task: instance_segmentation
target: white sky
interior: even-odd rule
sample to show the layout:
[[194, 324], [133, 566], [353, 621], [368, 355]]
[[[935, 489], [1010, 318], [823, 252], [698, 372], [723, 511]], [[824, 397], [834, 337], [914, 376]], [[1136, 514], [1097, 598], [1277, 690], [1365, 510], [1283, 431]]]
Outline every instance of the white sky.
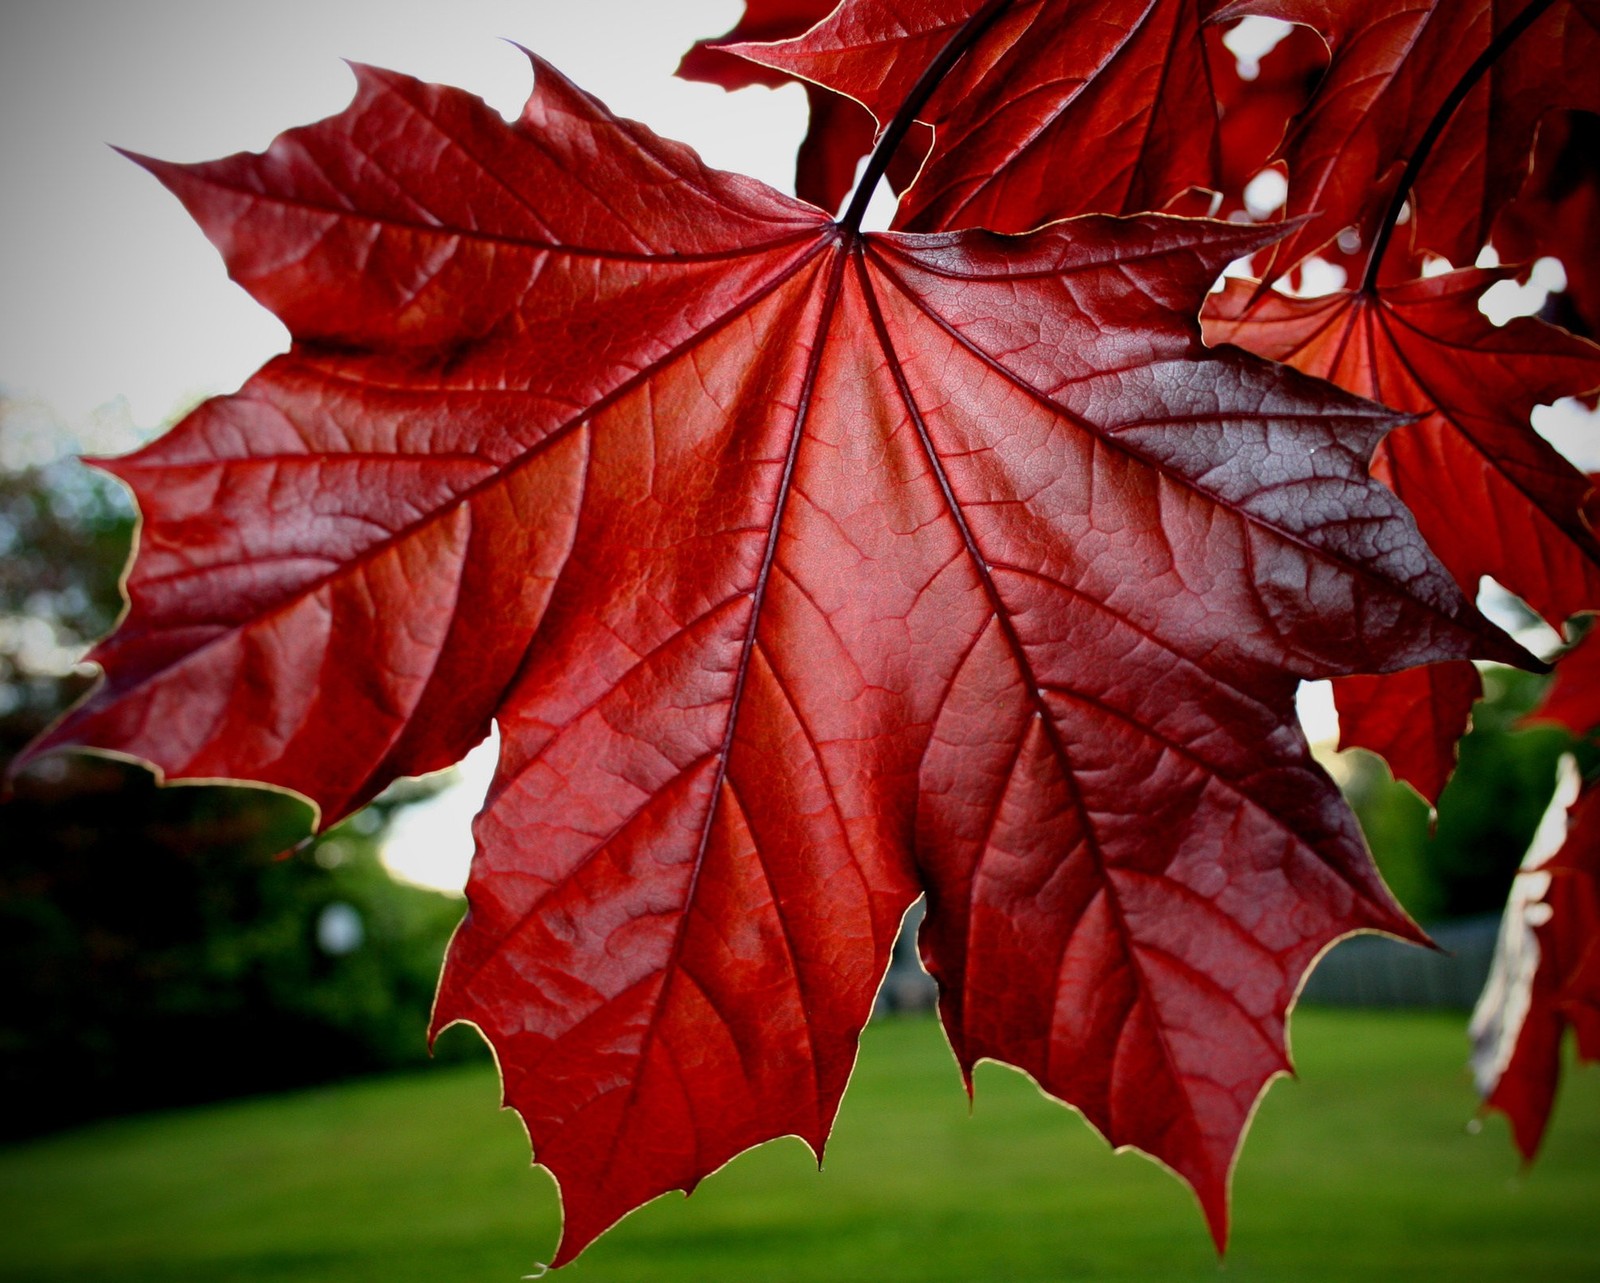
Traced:
[[805, 126], [801, 89], [745, 91], [732, 101], [720, 88], [675, 80], [675, 62], [695, 39], [727, 30], [742, 9], [738, 0], [316, 0], [13, 0], [0, 8], [0, 172], [5, 175], [0, 253], [0, 386], [14, 396], [39, 397], [71, 422], [119, 395], [127, 397], [136, 423], [153, 428], [204, 395], [233, 389], [288, 340], [282, 326], [226, 280], [218, 257], [172, 197], [108, 143], [167, 159], [197, 160], [265, 146], [277, 132], [339, 111], [349, 100], [353, 81], [341, 58], [369, 62], [471, 89], [509, 116], [519, 109], [532, 81], [527, 59], [508, 39], [539, 52], [615, 109], [698, 147], [709, 162], [787, 186], [794, 148]]
[[[226, 279], [220, 260], [172, 196], [107, 144], [173, 160], [197, 160], [265, 146], [278, 131], [337, 112], [349, 99], [353, 81], [341, 58], [369, 62], [468, 88], [508, 115], [517, 113], [531, 83], [531, 69], [511, 40], [539, 52], [616, 110], [697, 147], [708, 162], [790, 189], [793, 150], [805, 128], [804, 96], [797, 86], [729, 94], [671, 76], [678, 59], [694, 40], [727, 30], [743, 9], [738, 0], [236, 0], [13, 0], [0, 9], [0, 171], [6, 178], [0, 213], [0, 391], [83, 431], [97, 410], [122, 397], [133, 423], [148, 434], [206, 395], [230, 391], [288, 342], [282, 326]], [[414, 881], [459, 888], [471, 848], [467, 826], [492, 769], [492, 749], [474, 754], [466, 784], [407, 812], [390, 847], [391, 864]], [[1312, 737], [1331, 733], [1326, 692], [1310, 692]], [[1594, 450], [1595, 425], [1568, 418], [1553, 428]]]

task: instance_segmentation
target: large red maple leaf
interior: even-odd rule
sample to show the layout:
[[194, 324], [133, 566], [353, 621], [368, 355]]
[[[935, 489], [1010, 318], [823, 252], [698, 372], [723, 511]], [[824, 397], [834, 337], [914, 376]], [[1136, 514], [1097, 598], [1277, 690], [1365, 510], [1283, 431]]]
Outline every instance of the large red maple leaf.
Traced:
[[349, 109], [253, 154], [190, 167], [148, 162], [220, 246], [233, 276], [290, 326], [293, 350], [138, 454], [108, 465], [137, 494], [144, 517], [127, 618], [96, 654], [106, 681], [34, 750], [84, 744], [150, 759], [169, 776], [257, 779], [304, 792], [331, 822], [398, 775], [450, 762], [497, 721], [503, 741], [460, 928], [441, 983], [434, 1026], [471, 1020], [496, 1048], [507, 1095], [564, 1191], [563, 1261], [655, 1193], [693, 1183], [747, 1146], [791, 1132], [821, 1152], [902, 913], [920, 889], [930, 905], [922, 945], [962, 1067], [988, 1055], [1024, 1068], [1118, 1143], [1141, 1146], [1191, 1181], [1220, 1240], [1229, 1167], [1255, 1099], [1286, 1062], [1283, 1019], [1306, 967], [1333, 938], [1360, 928], [1415, 934], [1380, 882], [1337, 790], [1312, 760], [1293, 714], [1297, 679], [1520, 651], [1478, 617], [1366, 463], [1393, 416], [1278, 365], [1203, 347], [1195, 313], [1221, 267], [1264, 243], [1262, 230], [1190, 220], [1083, 218], [1030, 235], [867, 236], [623, 121], [538, 62], [533, 96], [514, 125], [466, 94], [367, 69]]
[[[1559, 628], [1569, 616], [1600, 606], [1600, 544], [1583, 511], [1591, 482], [1532, 429], [1528, 419], [1535, 405], [1600, 386], [1600, 347], [1529, 317], [1496, 328], [1476, 305], [1498, 274], [1471, 268], [1388, 288], [1356, 289], [1316, 298], [1292, 298], [1237, 280], [1207, 302], [1207, 337], [1240, 345], [1420, 417], [1381, 443], [1372, 470], [1410, 505], [1427, 540], [1464, 589], [1474, 592], [1482, 576], [1492, 576]], [[1336, 684], [1345, 746], [1360, 745], [1385, 755], [1394, 772], [1433, 802], [1454, 766], [1455, 747], [1477, 692], [1476, 677], [1462, 666]]]

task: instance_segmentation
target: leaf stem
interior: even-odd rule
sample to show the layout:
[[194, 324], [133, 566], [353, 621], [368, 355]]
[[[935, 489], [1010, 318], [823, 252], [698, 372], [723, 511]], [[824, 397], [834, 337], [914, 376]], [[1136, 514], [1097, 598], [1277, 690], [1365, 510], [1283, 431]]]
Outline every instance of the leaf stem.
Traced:
[[1556, 0], [1534, 0], [1498, 34], [1467, 69], [1439, 108], [1413, 150], [1390, 201], [1369, 256], [1360, 292], [1370, 295], [1376, 293], [1379, 268], [1410, 192], [1430, 154], [1455, 112], [1475, 86], [1515, 41], [1552, 7]]
[[921, 111], [944, 78], [1010, 4], [1012, 0], [990, 0], [955, 32], [918, 78], [887, 127], [879, 137], [846, 211], [839, 226], [851, 237], [858, 233], [873, 191], [885, 173], [892, 158]]

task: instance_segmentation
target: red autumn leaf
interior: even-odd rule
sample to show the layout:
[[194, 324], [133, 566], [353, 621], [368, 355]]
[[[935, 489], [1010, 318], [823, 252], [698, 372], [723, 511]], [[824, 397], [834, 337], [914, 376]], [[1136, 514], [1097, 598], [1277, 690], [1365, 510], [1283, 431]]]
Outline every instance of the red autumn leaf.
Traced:
[[1466, 269], [1371, 292], [1351, 290], [1305, 300], [1272, 293], [1254, 300], [1255, 283], [1234, 281], [1208, 301], [1205, 323], [1208, 340], [1234, 343], [1421, 418], [1389, 435], [1374, 457], [1374, 471], [1410, 506], [1430, 544], [1463, 587], [1474, 590], [1480, 577], [1491, 574], [1557, 627], [1570, 616], [1600, 604], [1600, 545], [1582, 512], [1591, 482], [1530, 428], [1533, 407], [1600, 386], [1600, 347], [1530, 317], [1497, 327], [1476, 307], [1480, 295], [1502, 275], [1481, 269]]
[[[871, 149], [877, 129], [871, 114], [854, 100], [804, 81], [810, 115], [808, 130], [797, 155], [795, 188], [799, 197], [830, 211], [838, 210], [853, 186], [858, 163]], [[685, 79], [714, 83], [731, 90], [756, 85], [775, 87], [795, 79], [790, 75], [728, 52], [723, 46], [745, 42], [770, 42], [800, 35], [828, 15], [838, 0], [748, 0], [744, 16], [735, 27], [717, 39], [698, 42], [682, 59], [677, 74]]]
[[1522, 720], [1526, 723], [1553, 723], [1563, 726], [1575, 737], [1583, 738], [1600, 729], [1600, 629], [1592, 628], [1579, 642], [1556, 661], [1554, 678], [1542, 701]]
[[1264, 1083], [1286, 1067], [1283, 1020], [1304, 971], [1331, 940], [1360, 927], [1414, 932], [1373, 871], [1353, 819], [1310, 755], [1293, 713], [1296, 680], [1483, 654], [1515, 662], [1522, 654], [1476, 615], [1366, 463], [1393, 416], [1275, 365], [1203, 347], [1194, 316], [1221, 267], [1264, 243], [1261, 229], [1177, 219], [1084, 219], [1028, 235], [867, 236], [623, 121], [538, 62], [535, 92], [515, 125], [464, 93], [364, 70], [352, 106], [255, 154], [189, 167], [147, 161], [219, 245], [234, 277], [290, 326], [292, 351], [113, 470], [134, 489], [145, 517], [126, 619], [96, 653], [107, 680], [33, 751], [82, 744], [147, 758], [170, 776], [257, 779], [303, 791], [331, 822], [397, 775], [446, 763], [498, 721], [502, 755], [434, 1022], [473, 1021], [496, 1048], [507, 1095], [564, 1191], [563, 1262], [624, 1213], [765, 1139], [793, 1132], [821, 1151], [902, 912], [920, 889], [929, 899], [922, 945], [962, 1067], [988, 1055], [1023, 1067], [1118, 1143], [1152, 1152], [1192, 1183], [1220, 1240], [1231, 1159]]
[[[1547, 1126], [1561, 1072], [1561, 1050], [1567, 1027], [1576, 1029], [1579, 1053], [1585, 1060], [1600, 1060], [1600, 799], [1600, 787], [1581, 788], [1573, 761], [1564, 761], [1557, 792], [1510, 895], [1491, 975], [1473, 1020], [1474, 1066], [1484, 1104], [1509, 1116], [1515, 1141], [1526, 1160], [1534, 1158]], [[1600, 729], [1600, 634], [1593, 629], [1557, 662], [1555, 678], [1539, 705], [1523, 719], [1524, 724], [1557, 723], [1581, 740]]]
[[1218, 180], [1216, 186], [1223, 196], [1223, 213], [1244, 208], [1243, 193], [1248, 182], [1266, 167], [1278, 149], [1290, 120], [1305, 107], [1325, 71], [1328, 59], [1327, 48], [1313, 30], [1302, 26], [1291, 27], [1282, 39], [1259, 60], [1252, 78], [1241, 77], [1237, 60], [1222, 44], [1227, 28], [1213, 24], [1204, 29], [1221, 117]]
[[758, 85], [773, 87], [788, 83], [794, 77], [726, 51], [722, 46], [747, 42], [769, 42], [788, 39], [801, 35], [828, 15], [838, 0], [746, 0], [745, 11], [736, 25], [722, 36], [698, 42], [682, 59], [677, 74], [688, 79], [717, 84], [729, 89]]
[[886, 124], [942, 50], [965, 53], [917, 115], [935, 129], [931, 150], [916, 181], [902, 197], [894, 226], [913, 232], [980, 226], [1006, 232], [1029, 230], [1053, 220], [1090, 212], [1125, 213], [1162, 208], [1191, 188], [1218, 186], [1217, 109], [1202, 31], [1212, 0], [1026, 0], [845, 0], [829, 18], [802, 36], [778, 43], [726, 45], [741, 55], [853, 97]]
[[[1600, 35], [1596, 0], [1334, 0], [1234, 0], [1217, 13], [1219, 21], [1253, 13], [1307, 25], [1326, 37], [1332, 53], [1329, 69], [1310, 104], [1295, 122], [1281, 152], [1292, 175], [1286, 217], [1310, 217], [1280, 244], [1265, 279], [1270, 280], [1349, 226], [1369, 245], [1386, 214], [1387, 201], [1404, 185], [1410, 188], [1416, 213], [1409, 231], [1417, 248], [1435, 251], [1458, 265], [1474, 262], [1502, 205], [1522, 186], [1540, 114], [1557, 105], [1600, 110]], [[1474, 82], [1457, 107], [1451, 97], [1469, 77]], [[1428, 161], [1417, 176], [1406, 173], [1413, 156]], [[1435, 142], [1428, 137], [1439, 116], [1449, 117]], [[1492, 60], [1486, 75], [1472, 78], [1480, 59]]]
[[1541, 125], [1533, 163], [1525, 186], [1495, 224], [1493, 242], [1503, 261], [1531, 261], [1545, 254], [1561, 260], [1567, 279], [1564, 295], [1574, 319], [1562, 322], [1593, 337], [1600, 337], [1600, 115], [1556, 112], [1546, 117]]
[[[1492, 576], [1558, 627], [1571, 615], [1600, 606], [1600, 544], [1582, 512], [1590, 482], [1530, 428], [1532, 407], [1600, 385], [1600, 347], [1528, 317], [1497, 328], [1477, 309], [1477, 300], [1498, 275], [1479, 269], [1466, 269], [1385, 289], [1345, 291], [1319, 298], [1295, 299], [1237, 280], [1208, 302], [1205, 333], [1213, 341], [1235, 343], [1422, 418], [1391, 433], [1374, 455], [1373, 472], [1410, 506], [1426, 539], [1465, 590], [1475, 592], [1481, 576]], [[1418, 696], [1416, 676], [1404, 675], [1362, 683], [1357, 701], [1339, 695], [1340, 707], [1391, 702], [1386, 714], [1367, 713], [1343, 739], [1384, 754], [1397, 777], [1411, 781], [1430, 802], [1454, 766], [1454, 744], [1466, 727], [1468, 675], [1460, 669], [1427, 680], [1449, 685], [1451, 697]], [[1404, 725], [1407, 708], [1435, 714], [1431, 727]]]
[[1591, 785], [1578, 794], [1573, 770], [1572, 797], [1558, 796], [1551, 813], [1558, 816], [1568, 806], [1565, 839], [1552, 856], [1540, 849], [1541, 831], [1518, 878], [1507, 907], [1491, 976], [1472, 1020], [1474, 1074], [1486, 1106], [1508, 1115], [1517, 1147], [1528, 1161], [1536, 1155], [1549, 1119], [1560, 1078], [1562, 1044], [1569, 1026], [1575, 1033], [1580, 1059], [1600, 1061], [1600, 788]]
[[[1459, 263], [1469, 262], [1487, 240], [1500, 212], [1526, 183], [1537, 128], [1559, 107], [1600, 113], [1600, 4], [1595, 0], [1535, 0], [1526, 7], [1528, 14], [1545, 7], [1523, 35], [1512, 40], [1450, 119], [1417, 183], [1417, 244]], [[1508, 33], [1519, 6], [1497, 0], [1496, 31]]]
[[1473, 704], [1482, 695], [1482, 681], [1470, 662], [1452, 661], [1385, 675], [1351, 675], [1332, 683], [1340, 732], [1339, 749], [1365, 748], [1388, 760], [1395, 778], [1411, 785], [1430, 804], [1436, 803], [1457, 762], [1457, 742], [1468, 727]]

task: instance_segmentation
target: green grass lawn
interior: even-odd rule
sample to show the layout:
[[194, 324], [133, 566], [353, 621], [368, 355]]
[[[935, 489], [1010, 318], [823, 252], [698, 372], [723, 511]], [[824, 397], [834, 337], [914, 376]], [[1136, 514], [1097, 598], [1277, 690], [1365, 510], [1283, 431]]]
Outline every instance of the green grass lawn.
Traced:
[[[1134, 1155], [1113, 1156], [1074, 1114], [1047, 1102], [1020, 1076], [992, 1065], [981, 1068], [971, 1115], [946, 1046], [931, 1020], [898, 1020], [871, 1027], [822, 1175], [797, 1140], [782, 1141], [733, 1162], [686, 1202], [673, 1194], [629, 1218], [560, 1276], [571, 1283], [937, 1280], [1355, 1280], [1600, 1279], [1600, 1074], [1569, 1073], [1545, 1153], [1531, 1173], [1521, 1173], [1500, 1119], [1468, 1132], [1474, 1101], [1461, 1069], [1464, 1044], [1460, 1017], [1303, 1010], [1293, 1024], [1301, 1080], [1277, 1083], [1259, 1113], [1235, 1176], [1233, 1246], [1219, 1266], [1189, 1193], [1156, 1166]], [[0, 1280], [122, 1283], [512, 1283], [552, 1251], [558, 1215], [553, 1184], [527, 1167], [525, 1141], [515, 1117], [499, 1113], [492, 1070], [460, 1067], [107, 1124], [0, 1151]]]

